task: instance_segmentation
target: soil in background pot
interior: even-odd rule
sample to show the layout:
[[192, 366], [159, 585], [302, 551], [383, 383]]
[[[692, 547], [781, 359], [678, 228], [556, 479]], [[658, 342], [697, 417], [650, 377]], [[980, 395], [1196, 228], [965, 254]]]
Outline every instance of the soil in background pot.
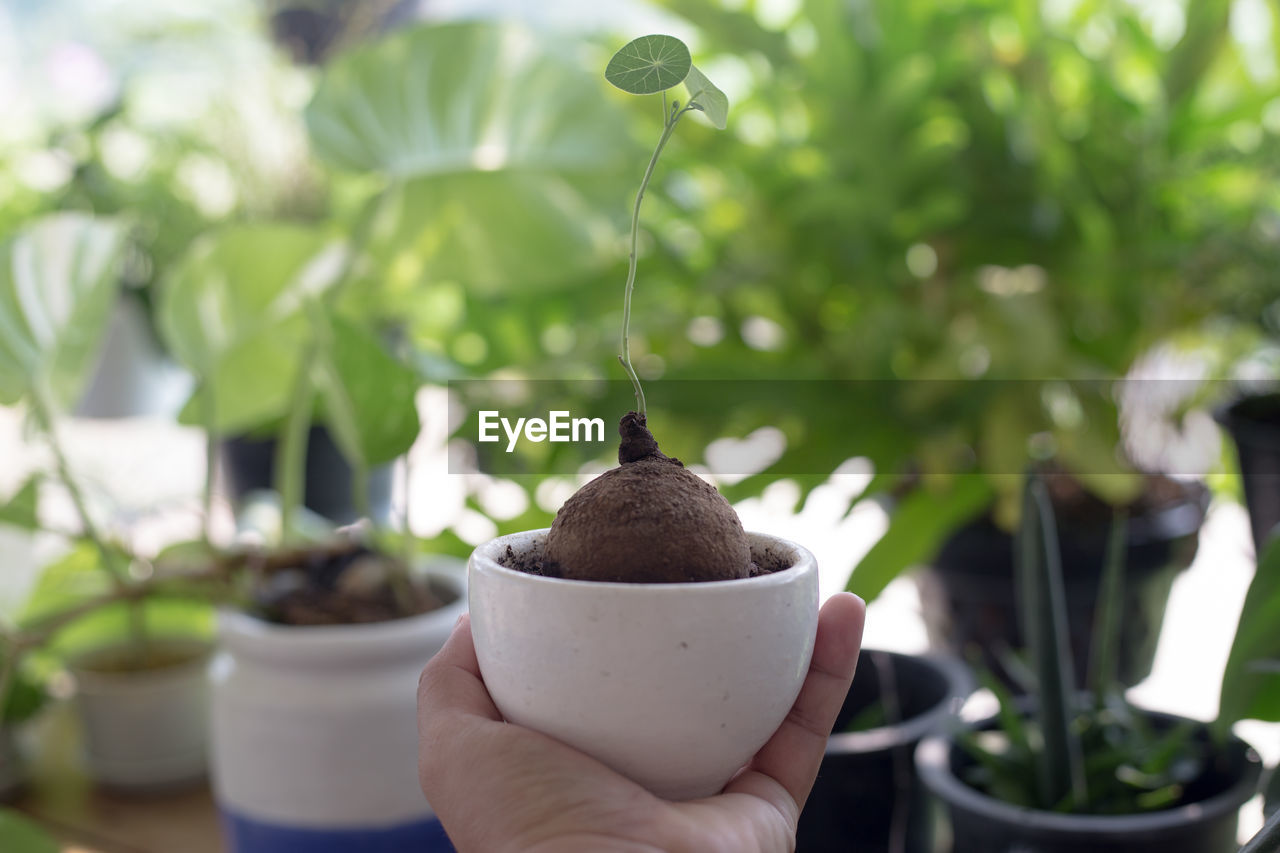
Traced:
[[457, 597], [455, 592], [431, 581], [415, 579], [401, 559], [380, 552], [361, 542], [344, 540], [325, 545], [246, 555], [244, 559], [249, 581], [250, 613], [270, 622], [295, 626], [357, 624], [387, 621], [426, 613], [449, 604]]
[[[1009, 651], [1023, 648], [1014, 577], [1014, 538], [987, 517], [962, 527], [946, 541], [931, 565], [916, 575], [930, 645], [966, 659], [978, 655], [980, 664], [1013, 688], [1020, 689], [1019, 679], [1008, 669]], [[1173, 579], [1193, 561], [1208, 503], [1208, 492], [1203, 486], [1150, 475], [1144, 493], [1129, 508], [1122, 631], [1117, 676], [1127, 686], [1149, 675]], [[1058, 520], [1070, 639], [1077, 683], [1086, 682], [1098, 589], [1112, 517], [1112, 508], [1083, 489], [1077, 481], [1065, 476], [1047, 477]]]

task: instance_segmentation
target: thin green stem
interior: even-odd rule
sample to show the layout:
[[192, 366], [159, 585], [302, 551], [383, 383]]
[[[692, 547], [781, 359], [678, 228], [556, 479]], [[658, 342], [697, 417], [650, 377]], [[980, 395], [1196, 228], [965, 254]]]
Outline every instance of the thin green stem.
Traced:
[[[90, 514], [86, 500], [73, 473], [55, 426], [53, 412], [53, 406], [43, 389], [35, 387], [31, 396], [33, 414], [44, 433], [54, 458], [59, 478], [70, 497], [80, 520], [84, 535], [88, 537], [97, 550], [103, 568], [111, 579], [117, 591], [125, 592], [131, 587], [126, 567], [119, 562], [118, 555], [107, 543]], [[140, 658], [147, 643], [147, 631], [141, 602], [135, 599], [129, 602], [128, 613], [131, 645]]]
[[639, 219], [643, 199], [661, 153], [683, 114], [691, 109], [686, 105], [682, 110], [678, 102], [674, 102], [668, 111], [665, 91], [663, 95], [664, 128], [645, 172], [634, 204], [630, 235], [629, 269], [625, 286], [620, 353], [618, 358], [633, 385], [638, 413], [643, 417], [647, 416], [646, 404], [640, 381], [631, 362], [629, 344], [629, 330], [632, 297], [636, 278]]
[[313, 339], [304, 350], [298, 366], [288, 412], [274, 460], [275, 474], [275, 488], [281, 501], [281, 542], [287, 542], [293, 539], [295, 512], [302, 502], [305, 485], [305, 461], [309, 439], [314, 391], [312, 369], [317, 353], [317, 345]]
[[98, 550], [104, 568], [118, 587], [127, 586], [128, 580], [125, 568], [118, 563], [116, 554], [110, 549], [88, 510], [87, 502], [73, 474], [67, 457], [55, 427], [51, 403], [42, 391], [36, 390], [31, 396], [32, 410], [38, 425], [44, 433], [53, 456], [59, 479], [69, 495], [80, 521], [84, 535], [88, 537]]
[[214, 482], [217, 459], [218, 436], [216, 426], [216, 404], [214, 394], [214, 383], [210, 380], [204, 387], [202, 413], [206, 438], [205, 453], [205, 473], [203, 493], [203, 512], [202, 535], [206, 546], [213, 548], [212, 526]]
[[21, 653], [18, 643], [7, 636], [0, 637], [0, 727], [5, 723], [5, 713], [7, 709], [9, 692], [14, 679]]

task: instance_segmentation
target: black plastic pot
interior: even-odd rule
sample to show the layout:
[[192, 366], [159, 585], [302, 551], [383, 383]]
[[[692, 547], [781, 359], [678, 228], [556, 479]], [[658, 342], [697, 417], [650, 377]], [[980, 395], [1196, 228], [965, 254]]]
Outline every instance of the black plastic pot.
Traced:
[[[1018, 850], [1039, 853], [1235, 853], [1238, 811], [1256, 792], [1261, 768], [1260, 758], [1246, 742], [1234, 737], [1225, 743], [1203, 774], [1187, 786], [1190, 802], [1175, 808], [1138, 815], [1095, 816], [1066, 814], [1022, 808], [995, 799], [967, 785], [960, 777], [973, 760], [950, 738], [938, 736], [923, 740], [916, 753], [916, 766], [924, 785], [945, 804], [951, 822], [955, 850], [959, 853], [1013, 853]], [[1148, 712], [1148, 717], [1157, 725], [1174, 725], [1182, 718]], [[1198, 734], [1208, 740], [1207, 728]]]
[[1280, 811], [1280, 767], [1274, 767], [1270, 769], [1269, 778], [1264, 790], [1264, 812], [1268, 817]]
[[[349, 524], [359, 519], [353, 497], [352, 470], [325, 427], [313, 425], [309, 434], [305, 466], [305, 485], [304, 506], [337, 524]], [[274, 485], [274, 465], [277, 443], [274, 437], [264, 438], [236, 437], [222, 442], [221, 453], [222, 467], [228, 491], [237, 509], [248, 494], [255, 491], [272, 489]], [[386, 465], [370, 470], [368, 494], [370, 512], [375, 520], [384, 522], [389, 519], [392, 487], [392, 466]]]
[[1246, 504], [1249, 512], [1254, 543], [1259, 554], [1268, 535], [1280, 522], [1280, 393], [1245, 397], [1215, 414], [1217, 418], [1230, 434], [1236, 446]]
[[[985, 517], [960, 529], [945, 542], [933, 563], [916, 574], [924, 619], [931, 646], [970, 660], [976, 649], [983, 665], [1016, 689], [1018, 681], [1006, 670], [1004, 650], [1023, 648], [1014, 577], [1014, 538]], [[1128, 522], [1123, 614], [1117, 675], [1124, 684], [1132, 685], [1149, 675], [1173, 579], [1193, 561], [1208, 504], [1208, 492], [1200, 485], [1189, 486], [1184, 500]], [[1105, 563], [1106, 526], [1086, 532], [1064, 528], [1059, 531], [1070, 641], [1077, 683], [1085, 685], [1100, 577]]]
[[[797, 853], [848, 853], [852, 851], [882, 851], [886, 853], [928, 853], [933, 850], [934, 816], [930, 801], [917, 776], [911, 757], [922, 737], [944, 731], [973, 685], [966, 669], [957, 660], [864, 650], [852, 685], [835, 724], [815, 785], [800, 817], [797, 838]], [[897, 714], [886, 712], [886, 719], [900, 718], [898, 722], [854, 732], [842, 731], [869, 707], [884, 703], [886, 694], [897, 697]]]

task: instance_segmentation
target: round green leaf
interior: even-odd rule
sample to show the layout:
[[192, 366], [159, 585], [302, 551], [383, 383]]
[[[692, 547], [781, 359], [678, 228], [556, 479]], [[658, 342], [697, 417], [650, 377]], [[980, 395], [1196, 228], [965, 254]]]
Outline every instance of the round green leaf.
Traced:
[[690, 53], [685, 44], [678, 39], [665, 35], [649, 35], [635, 39], [618, 51], [610, 61], [605, 72], [605, 77], [612, 85], [629, 93], [640, 95], [654, 94], [671, 88], [683, 82], [688, 75], [692, 66]]
[[690, 105], [702, 110], [717, 129], [725, 129], [727, 125], [728, 101], [727, 96], [706, 77], [696, 66], [692, 66], [684, 83], [689, 93]]

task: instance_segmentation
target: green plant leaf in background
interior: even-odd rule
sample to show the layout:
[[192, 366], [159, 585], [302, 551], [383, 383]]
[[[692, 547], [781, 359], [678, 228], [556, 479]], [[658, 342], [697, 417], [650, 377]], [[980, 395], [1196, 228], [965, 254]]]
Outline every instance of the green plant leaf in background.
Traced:
[[295, 225], [260, 224], [226, 228], [196, 243], [165, 282], [160, 294], [158, 313], [160, 331], [171, 351], [199, 377], [200, 384], [181, 416], [184, 423], [206, 423], [223, 433], [251, 428], [285, 413], [302, 346], [309, 334], [302, 306], [333, 283], [338, 259], [324, 252], [326, 237], [318, 231]]
[[95, 545], [86, 538], [75, 542], [67, 553], [44, 568], [30, 593], [19, 619], [19, 624], [27, 628], [43, 619], [89, 598], [108, 592], [113, 585], [109, 574], [99, 569], [100, 555]]
[[1219, 716], [1214, 724], [1217, 733], [1225, 736], [1236, 721], [1246, 719], [1280, 722], [1280, 631], [1276, 630], [1280, 622], [1280, 537], [1272, 537], [1264, 548], [1246, 596], [1221, 683]]
[[1029, 474], [1024, 490], [1022, 518], [1015, 541], [1015, 576], [1018, 587], [1019, 616], [1038, 684], [1034, 712], [1043, 738], [1041, 760], [1037, 762], [1040, 803], [1045, 808], [1069, 798], [1076, 803], [1088, 802], [1080, 734], [1074, 727], [1074, 675], [1067, 632], [1066, 604], [1059, 544], [1050, 496], [1041, 478]]
[[913, 491], [894, 508], [890, 517], [889, 528], [857, 565], [846, 587], [869, 601], [874, 599], [902, 570], [932, 558], [947, 535], [960, 525], [974, 517], [989, 505], [992, 495], [991, 484], [982, 477], [974, 475], [957, 475], [944, 488], [936, 489], [925, 487]]
[[689, 95], [690, 103], [699, 106], [714, 126], [722, 130], [727, 127], [728, 99], [724, 92], [717, 87], [695, 66], [691, 66], [684, 83]]
[[61, 213], [40, 219], [0, 245], [0, 403], [13, 403], [33, 391], [60, 408], [71, 407], [77, 400], [97, 352], [119, 288], [120, 261], [127, 241], [123, 226], [76, 213]]
[[334, 318], [328, 331], [331, 345], [321, 355], [330, 361], [323, 370], [319, 388], [325, 417], [346, 458], [360, 461], [366, 467], [386, 463], [407, 451], [417, 437], [420, 426], [414, 399], [420, 380], [413, 369], [394, 358], [370, 332], [340, 318]]
[[33, 717], [45, 703], [46, 695], [41, 685], [20, 667], [16, 670], [10, 683], [8, 695], [0, 698], [0, 723], [7, 725], [19, 724]]
[[57, 853], [62, 847], [40, 827], [28, 818], [11, 809], [0, 808], [0, 848], [7, 853]]
[[612, 58], [606, 68], [605, 77], [612, 85], [630, 94], [641, 95], [657, 94], [684, 82], [693, 67], [688, 47], [680, 40], [668, 35], [648, 35], [636, 39], [623, 46]]
[[[149, 635], [206, 638], [213, 634], [213, 605], [207, 597], [201, 598], [196, 594], [184, 595], [176, 592], [171, 595], [154, 595], [139, 603], [120, 602], [105, 606], [62, 628], [42, 650], [64, 657], [83, 650], [128, 641], [133, 628], [131, 607], [138, 607]], [[88, 540], [79, 540], [64, 556], [47, 566], [41, 574], [19, 619], [20, 626], [28, 630], [40, 630], [43, 621], [113, 589], [111, 577], [101, 569], [101, 556], [96, 546]], [[122, 552], [118, 558], [127, 559]]]
[[7, 525], [26, 530], [35, 530], [39, 527], [38, 512], [38, 477], [32, 476], [4, 503], [0, 505], [0, 525]]
[[618, 106], [601, 97], [597, 79], [535, 34], [519, 27], [481, 22], [416, 27], [348, 52], [327, 66], [305, 116], [314, 147], [320, 157], [343, 169], [382, 174], [407, 187], [389, 235], [371, 234], [370, 254], [392, 266], [421, 269], [424, 280], [456, 280], [469, 287], [562, 285], [564, 281], [615, 259], [614, 230], [599, 199], [617, 199], [600, 182], [624, 175], [630, 143]]

